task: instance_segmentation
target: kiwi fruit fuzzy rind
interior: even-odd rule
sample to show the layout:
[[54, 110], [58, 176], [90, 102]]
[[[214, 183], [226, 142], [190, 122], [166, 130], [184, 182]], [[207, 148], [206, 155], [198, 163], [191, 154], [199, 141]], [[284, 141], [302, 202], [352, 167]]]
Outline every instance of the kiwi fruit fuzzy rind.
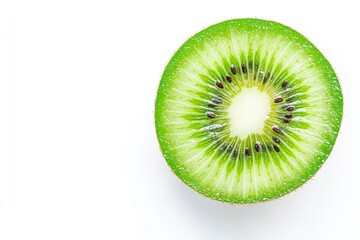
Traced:
[[[156, 131], [161, 150], [167, 162], [175, 174], [185, 183], [190, 187], [205, 196], [219, 201], [231, 203], [253, 203], [260, 202], [280, 197], [292, 191], [300, 186], [314, 175], [322, 165], [330, 153], [333, 147], [338, 134], [341, 122], [343, 109], [343, 100], [342, 95], [337, 77], [330, 64], [316, 47], [303, 36], [291, 28], [275, 22], [256, 19], [235, 19], [216, 24], [196, 34], [184, 43], [171, 59], [164, 72], [158, 90], [155, 107], [155, 119]], [[298, 44], [309, 58], [319, 67], [317, 68], [327, 80], [333, 91], [329, 91], [329, 104], [331, 109], [334, 109], [334, 123], [331, 128], [332, 132], [324, 133], [323, 137], [327, 140], [327, 144], [322, 145], [309, 164], [307, 170], [302, 172], [302, 176], [289, 182], [286, 182], [282, 185], [278, 185], [268, 189], [255, 196], [238, 196], [224, 192], [215, 192], [203, 185], [198, 184], [189, 171], [176, 163], [177, 159], [181, 158], [174, 149], [174, 144], [169, 139], [166, 123], [168, 117], [163, 113], [168, 104], [166, 101], [169, 87], [176, 79], [179, 70], [188, 56], [192, 54], [193, 49], [203, 48], [203, 41], [212, 41], [212, 39], [221, 37], [228, 38], [230, 29], [239, 29], [238, 31], [260, 32], [269, 29], [271, 34], [280, 35], [284, 36], [294, 44]]]

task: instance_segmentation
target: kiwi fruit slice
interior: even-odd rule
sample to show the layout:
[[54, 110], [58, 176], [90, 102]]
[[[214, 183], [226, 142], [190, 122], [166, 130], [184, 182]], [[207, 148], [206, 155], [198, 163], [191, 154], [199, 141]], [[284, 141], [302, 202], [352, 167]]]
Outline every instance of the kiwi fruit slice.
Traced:
[[175, 174], [190, 187], [209, 198], [230, 203], [256, 203], [280, 197], [299, 187], [316, 173], [328, 156], [332, 149], [339, 131], [342, 118], [343, 104], [342, 92], [336, 75], [330, 64], [316, 47], [298, 32], [279, 23], [256, 19], [235, 19], [216, 24], [196, 34], [184, 43], [171, 59], [164, 72], [158, 89], [155, 110], [155, 123], [158, 140], [165, 159]]

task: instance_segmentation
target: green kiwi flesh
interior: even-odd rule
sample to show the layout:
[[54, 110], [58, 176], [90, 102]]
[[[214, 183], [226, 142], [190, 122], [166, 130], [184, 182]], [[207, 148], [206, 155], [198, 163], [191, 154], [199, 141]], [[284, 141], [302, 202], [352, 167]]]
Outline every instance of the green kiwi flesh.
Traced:
[[[158, 140], [165, 159], [175, 174], [190, 187], [209, 198], [230, 203], [256, 203], [280, 197], [299, 187], [316, 173], [330, 154], [338, 134], [342, 118], [343, 104], [342, 94], [338, 80], [330, 64], [316, 47], [303, 36], [291, 28], [275, 22], [256, 19], [238, 19], [222, 22], [212, 26], [196, 34], [183, 44], [169, 62], [163, 74], [157, 94], [155, 110], [155, 123]], [[264, 111], [255, 104], [259, 100], [254, 100], [254, 109], [249, 99], [238, 113], [232, 107], [237, 98], [241, 93], [245, 98], [256, 97], [262, 94], [270, 101], [265, 100], [265, 106], [269, 111], [257, 131], [241, 126], [241, 119], [247, 117], [246, 111]], [[239, 114], [238, 121], [229, 119], [234, 115]], [[239, 134], [233, 128], [238, 124]], [[250, 119], [246, 124], [252, 124]]]

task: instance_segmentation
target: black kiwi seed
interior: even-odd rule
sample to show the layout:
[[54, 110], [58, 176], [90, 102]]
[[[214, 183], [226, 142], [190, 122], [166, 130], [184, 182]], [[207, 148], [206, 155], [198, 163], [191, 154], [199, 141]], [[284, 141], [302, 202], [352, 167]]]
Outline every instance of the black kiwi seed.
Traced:
[[226, 75], [226, 79], [230, 84], [232, 81], [232, 77], [230, 75]]
[[215, 108], [215, 105], [212, 103], [208, 103], [207, 107], [208, 106], [210, 108]]
[[288, 81], [284, 81], [282, 84], [282, 88], [286, 88], [288, 85]]
[[274, 99], [274, 103], [279, 103], [283, 101], [283, 98], [279, 97], [278, 97]]
[[288, 111], [292, 111], [296, 108], [293, 106], [289, 106], [285, 109]]
[[226, 145], [222, 145], [219, 149], [220, 151], [224, 151], [227, 147]]
[[281, 133], [281, 129], [279, 127], [275, 126], [274, 127], [273, 125], [272, 130], [277, 133]]
[[272, 138], [274, 142], [280, 144], [281, 142], [281, 140], [279, 138], [275, 137]]
[[261, 144], [258, 142], [255, 143], [255, 148], [256, 152], [260, 152], [261, 150]]
[[285, 118], [290, 119], [294, 116], [293, 115], [289, 113], [285, 115]]
[[211, 112], [207, 112], [207, 116], [210, 118], [215, 118], [216, 117], [215, 113]]
[[213, 98], [212, 101], [213, 103], [220, 104], [222, 103], [222, 100], [219, 98]]
[[227, 152], [230, 153], [231, 153], [233, 148], [234, 147], [230, 146], [227, 148]]
[[234, 65], [231, 65], [231, 70], [232, 74], [236, 75], [235, 74], [237, 73], [237, 71]]
[[243, 64], [241, 64], [241, 69], [244, 74], [247, 73], [247, 69], [245, 65]]
[[224, 88], [224, 87], [223, 83], [217, 80], [216, 83], [217, 87], [218, 87], [222, 89]]
[[231, 156], [234, 158], [236, 158], [238, 154], [238, 151], [236, 149], [232, 152]]
[[246, 147], [245, 150], [245, 155], [246, 157], [250, 157], [250, 153], [251, 155], [250, 150], [250, 149]]
[[267, 81], [270, 77], [270, 73], [268, 72], [266, 72], [263, 79], [263, 83], [266, 83]]
[[276, 152], [280, 152], [280, 148], [276, 145], [273, 146], [273, 147]]
[[291, 123], [291, 120], [289, 119], [283, 119], [283, 122], [286, 123]]

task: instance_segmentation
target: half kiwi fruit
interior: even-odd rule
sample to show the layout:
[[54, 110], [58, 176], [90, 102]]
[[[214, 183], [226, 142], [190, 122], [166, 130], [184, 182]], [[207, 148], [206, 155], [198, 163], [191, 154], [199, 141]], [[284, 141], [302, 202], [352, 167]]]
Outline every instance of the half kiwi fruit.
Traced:
[[165, 159], [176, 175], [191, 188], [206, 196], [219, 201], [234, 203], [255, 203], [280, 197], [299, 187], [316, 173], [331, 152], [340, 128], [343, 109], [343, 99], [338, 80], [330, 64], [316, 47], [303, 36], [291, 28], [275, 22], [256, 19], [238, 19], [222, 22], [212, 26], [196, 34], [183, 44], [169, 62], [163, 74], [157, 94], [155, 112], [155, 121], [158, 140]]

